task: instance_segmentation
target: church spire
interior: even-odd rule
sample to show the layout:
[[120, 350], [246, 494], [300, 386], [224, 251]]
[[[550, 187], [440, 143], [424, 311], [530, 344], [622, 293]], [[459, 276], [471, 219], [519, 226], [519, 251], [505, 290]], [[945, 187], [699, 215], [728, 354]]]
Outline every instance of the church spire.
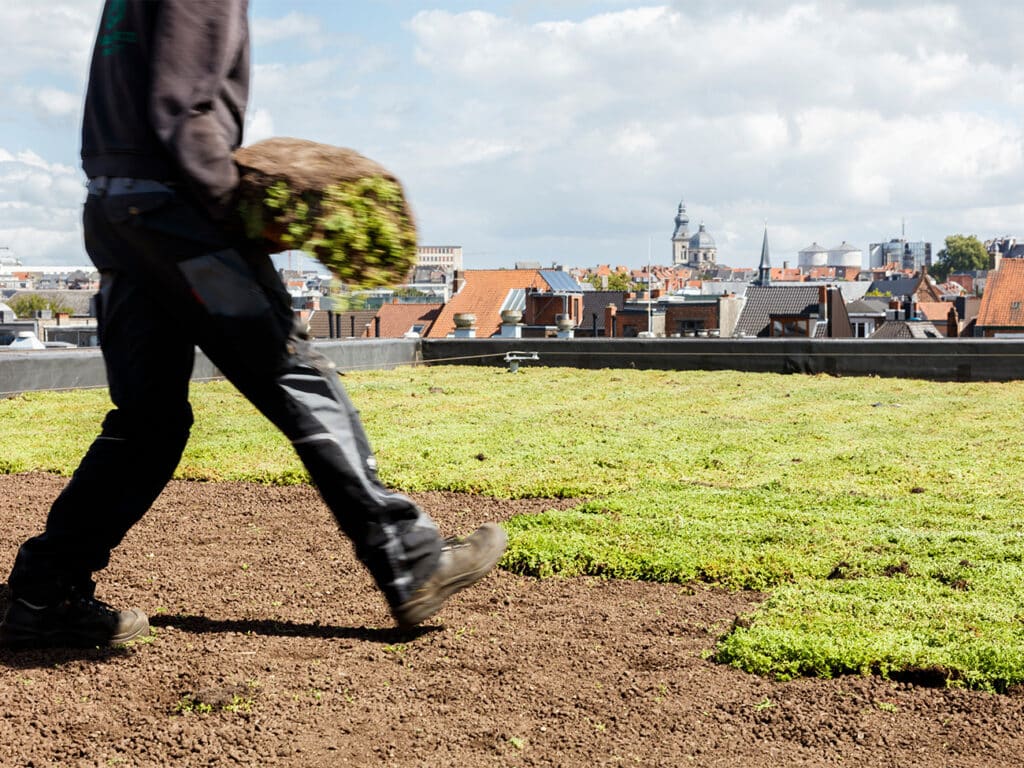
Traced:
[[681, 200], [675, 220], [675, 227], [673, 237], [673, 241], [680, 241], [689, 238], [688, 230], [689, 218], [686, 212], [686, 208], [685, 203]]
[[763, 241], [761, 259], [758, 271], [758, 277], [754, 284], [763, 286], [771, 284], [771, 270], [767, 228], [767, 222], [765, 222], [764, 236]]

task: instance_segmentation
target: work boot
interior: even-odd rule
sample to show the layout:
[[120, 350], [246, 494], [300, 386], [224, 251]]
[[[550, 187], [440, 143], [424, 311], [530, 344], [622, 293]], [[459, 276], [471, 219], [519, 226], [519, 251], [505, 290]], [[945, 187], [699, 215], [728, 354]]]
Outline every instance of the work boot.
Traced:
[[119, 611], [96, 599], [78, 595], [47, 606], [38, 606], [21, 599], [12, 599], [0, 628], [0, 646], [18, 648], [65, 647], [87, 648], [119, 645], [149, 635], [149, 624], [146, 615], [136, 608]]
[[392, 609], [399, 628], [409, 629], [436, 614], [451, 595], [479, 581], [497, 564], [507, 545], [507, 535], [501, 527], [491, 522], [483, 525], [464, 539], [454, 537], [444, 540], [436, 570], [405, 602]]

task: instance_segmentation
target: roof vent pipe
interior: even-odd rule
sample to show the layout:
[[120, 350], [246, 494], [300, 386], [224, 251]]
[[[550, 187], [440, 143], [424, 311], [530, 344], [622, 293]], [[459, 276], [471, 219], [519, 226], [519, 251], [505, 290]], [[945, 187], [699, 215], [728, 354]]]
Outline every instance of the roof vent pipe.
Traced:
[[501, 312], [501, 319], [500, 338], [522, 338], [522, 325], [521, 321], [523, 315], [521, 311], [509, 309]]
[[456, 313], [453, 318], [455, 326], [454, 336], [457, 338], [476, 338], [476, 318], [474, 314], [470, 313]]

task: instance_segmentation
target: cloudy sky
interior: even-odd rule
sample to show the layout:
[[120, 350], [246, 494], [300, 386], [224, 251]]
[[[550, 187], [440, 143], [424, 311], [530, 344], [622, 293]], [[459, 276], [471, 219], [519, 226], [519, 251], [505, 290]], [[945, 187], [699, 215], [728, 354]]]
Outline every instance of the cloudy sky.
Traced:
[[[418, 218], [421, 243], [463, 245], [468, 268], [500, 267], [526, 260], [577, 266], [646, 263], [650, 245], [655, 263], [668, 263], [675, 208], [685, 199], [694, 230], [702, 220], [718, 244], [721, 264], [756, 266], [766, 220], [775, 266], [814, 241], [829, 248], [845, 240], [866, 250], [869, 243], [900, 236], [940, 243], [951, 233], [1024, 236], [1024, 50], [1015, 39], [1024, 24], [1024, 5], [996, 0], [921, 1], [917, 0], [689, 0], [649, 6], [615, 0], [437, 0], [433, 3], [404, 0], [251, 0], [254, 72], [246, 143], [276, 134], [353, 147], [388, 166], [404, 180]], [[0, 243], [27, 264], [85, 263], [79, 220], [84, 181], [77, 161], [81, 101], [101, 0], [0, 3], [6, 53], [0, 60]]]

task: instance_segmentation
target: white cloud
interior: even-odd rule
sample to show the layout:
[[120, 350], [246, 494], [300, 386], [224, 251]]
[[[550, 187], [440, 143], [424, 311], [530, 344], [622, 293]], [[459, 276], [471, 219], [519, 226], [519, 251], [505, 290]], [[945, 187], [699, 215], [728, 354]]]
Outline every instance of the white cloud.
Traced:
[[26, 265], [88, 265], [89, 261], [82, 248], [82, 236], [80, 224], [70, 222], [67, 228], [31, 228], [27, 227], [7, 228], [0, 225], [0, 243], [9, 248], [12, 255]]
[[0, 60], [0, 77], [5, 79], [18, 77], [27, 72], [43, 71], [72, 76], [77, 81], [84, 81], [93, 40], [98, 23], [102, 0], [64, 0], [64, 2], [10, 2], [0, 5], [0, 29], [4, 30], [5, 51]]
[[[658, 5], [631, 5], [623, 0], [560, 0], [479, 5], [461, 14], [442, 1], [394, 29], [394, 3], [373, 3], [353, 14], [333, 4], [296, 0], [283, 12], [270, 0], [253, 4], [254, 72], [246, 141], [287, 134], [353, 147], [394, 169], [410, 189], [425, 239], [463, 243], [494, 267], [532, 256], [544, 261], [641, 263], [652, 232], [666, 255], [676, 203], [685, 197], [695, 224], [703, 218], [728, 263], [757, 263], [764, 219], [769, 218], [772, 253], [780, 262], [815, 239], [828, 246], [845, 239], [859, 245], [898, 234], [903, 216], [911, 223], [910, 234], [937, 242], [953, 231], [1024, 235], [1016, 180], [1024, 169], [1024, 51], [1013, 44], [1012, 31], [1024, 25], [1024, 5], [988, 0], [666, 0]], [[8, 46], [0, 63], [0, 96], [9, 107], [0, 144], [0, 240], [38, 228], [38, 250], [50, 240], [74, 244], [81, 191], [77, 160], [77, 118], [101, 0], [58, 0], [48, 3], [4, 3], [0, 15]]]
[[[961, 201], [985, 201], [989, 191], [996, 191], [1007, 181], [1019, 178], [1024, 169], [1021, 128], [975, 115], [952, 113], [925, 120], [906, 117], [890, 121], [878, 121], [855, 142], [850, 164], [853, 178], [879, 197], [862, 196], [863, 202], [888, 204], [898, 199], [929, 205], [952, 206]], [[854, 197], [861, 197], [855, 188]]]
[[50, 163], [32, 151], [13, 153], [0, 148], [0, 199], [10, 199], [15, 188], [28, 192], [20, 196], [21, 201], [40, 202], [47, 200], [61, 204], [69, 201], [68, 195], [74, 190], [77, 194], [82, 191], [81, 175], [78, 169], [57, 163]]
[[520, 149], [513, 143], [498, 141], [490, 141], [482, 139], [466, 139], [453, 142], [444, 148], [424, 148], [423, 155], [424, 164], [437, 168], [450, 169], [465, 166], [488, 165], [515, 155]]
[[0, 147], [0, 244], [11, 249], [25, 264], [70, 262], [85, 263], [81, 241], [81, 207], [85, 193], [82, 174], [76, 168], [48, 162], [33, 152], [27, 151], [12, 153]]
[[252, 20], [251, 29], [254, 46], [266, 46], [283, 42], [294, 42], [312, 50], [320, 50], [325, 45], [323, 24], [320, 18], [297, 12], [293, 12], [279, 18], [271, 18], [257, 17]]
[[17, 109], [29, 111], [42, 123], [61, 123], [66, 124], [77, 123], [82, 104], [82, 95], [58, 88], [50, 87], [36, 89], [17, 87], [12, 90], [10, 99]]
[[613, 151], [618, 154], [636, 158], [655, 158], [661, 149], [660, 139], [640, 123], [632, 123], [625, 126], [619, 131], [612, 144]]
[[333, 133], [354, 119], [357, 111], [352, 102], [360, 92], [358, 83], [347, 70], [343, 60], [332, 58], [293, 63], [277, 62], [256, 67], [253, 74], [253, 92], [249, 109], [274, 116], [273, 128], [285, 134], [332, 143]]
[[56, 118], [60, 119], [72, 117], [78, 113], [82, 98], [77, 94], [54, 88], [45, 88], [37, 92], [35, 102], [36, 107], [45, 118]]
[[[839, 239], [875, 239], [899, 233], [870, 231], [867, 222], [899, 221], [901, 214], [918, 211], [937, 239], [950, 219], [950, 209], [971, 210], [1013, 193], [1011, 182], [1022, 171], [1022, 56], [997, 41], [1003, 30], [990, 29], [1000, 56], [976, 44], [983, 35], [972, 6], [949, 2], [779, 2], [681, 3], [599, 14], [581, 21], [533, 24], [487, 12], [421, 12], [412, 19], [417, 61], [438, 79], [453, 116], [441, 129], [428, 125], [418, 146], [435, 146], [432, 158], [459, 166], [465, 206], [496, 206], [493, 225], [524, 232], [550, 226], [559, 235], [603, 236], [610, 221], [641, 230], [655, 225], [670, 230], [674, 201], [681, 195], [706, 207], [709, 230], [721, 226], [720, 247], [746, 228], [721, 255], [737, 264], [757, 261], [763, 216], [773, 218], [781, 248], [799, 248], [834, 231]], [[454, 159], [441, 147], [515, 145], [518, 151], [497, 168], [490, 161], [474, 175], [471, 155]], [[496, 195], [489, 187], [495, 173], [502, 177], [504, 190]], [[519, 198], [507, 190], [532, 190]], [[790, 225], [779, 215], [804, 221]]]
[[253, 111], [247, 120], [247, 124], [245, 130], [245, 144], [252, 144], [265, 139], [271, 138], [275, 136], [274, 122], [272, 116], [268, 110], [264, 109], [259, 109]]

